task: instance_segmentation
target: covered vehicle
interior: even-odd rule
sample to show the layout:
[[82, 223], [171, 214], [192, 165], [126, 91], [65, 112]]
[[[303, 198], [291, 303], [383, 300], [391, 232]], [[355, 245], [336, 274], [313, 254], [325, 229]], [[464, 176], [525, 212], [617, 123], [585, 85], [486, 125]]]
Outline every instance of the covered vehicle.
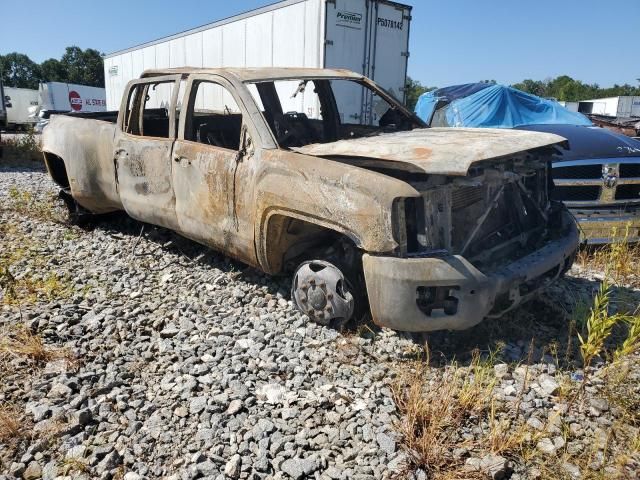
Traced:
[[473, 83], [447, 87], [427, 92], [420, 97], [416, 106], [416, 114], [431, 126], [506, 128], [554, 133], [566, 138], [568, 142], [559, 148], [554, 156], [553, 169], [554, 188], [551, 198], [564, 202], [578, 221], [584, 238], [587, 242], [595, 244], [610, 242], [615, 228], [617, 238], [627, 235], [629, 241], [640, 241], [640, 142], [619, 133], [594, 126], [589, 119], [580, 113], [569, 111], [553, 100], [544, 99], [506, 86], [483, 83]]
[[[72, 215], [125, 210], [132, 218], [168, 228], [271, 274], [292, 273], [292, 300], [312, 321], [337, 324], [365, 312], [368, 303], [374, 322], [399, 330], [420, 331], [469, 328], [487, 317], [495, 317], [525, 301], [571, 266], [579, 241], [575, 223], [561, 203], [549, 199], [549, 165], [553, 148], [564, 139], [554, 134], [520, 131], [430, 128], [367, 77], [347, 70], [282, 68], [228, 69], [181, 68], [149, 71], [127, 85], [118, 112], [54, 115], [43, 133], [43, 150], [48, 170], [66, 198]], [[370, 96], [372, 115], [355, 119], [335, 96], [337, 90]]]

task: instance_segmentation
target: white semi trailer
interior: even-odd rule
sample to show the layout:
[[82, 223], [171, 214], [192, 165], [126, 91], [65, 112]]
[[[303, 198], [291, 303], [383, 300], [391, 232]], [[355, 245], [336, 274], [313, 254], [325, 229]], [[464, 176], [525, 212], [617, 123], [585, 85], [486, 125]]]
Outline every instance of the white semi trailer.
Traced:
[[605, 116], [623, 118], [629, 118], [640, 117], [640, 96], [619, 96], [613, 97], [579, 101], [579, 111], [584, 113]]
[[39, 105], [39, 95], [38, 90], [10, 87], [4, 87], [4, 102], [6, 110], [6, 123], [8, 129], [24, 129], [34, 125], [38, 120], [32, 115], [33, 109], [37, 109]]
[[[107, 110], [117, 110], [128, 81], [138, 78], [144, 70], [177, 67], [283, 67], [344, 68], [361, 73], [375, 81], [399, 100], [404, 101], [409, 45], [409, 36], [412, 7], [387, 0], [286, 0], [184, 32], [107, 55], [104, 61]], [[363, 123], [369, 123], [375, 116], [376, 100], [370, 95], [338, 88], [335, 94], [343, 114]], [[319, 108], [308, 107], [309, 117], [319, 116]]]
[[3, 85], [1, 79], [0, 81], [0, 129], [2, 129], [6, 127], [6, 119], [7, 121], [5, 102], [5, 98]]
[[102, 112], [106, 111], [105, 88], [58, 82], [45, 82], [40, 84], [39, 91], [41, 110], [52, 112]]

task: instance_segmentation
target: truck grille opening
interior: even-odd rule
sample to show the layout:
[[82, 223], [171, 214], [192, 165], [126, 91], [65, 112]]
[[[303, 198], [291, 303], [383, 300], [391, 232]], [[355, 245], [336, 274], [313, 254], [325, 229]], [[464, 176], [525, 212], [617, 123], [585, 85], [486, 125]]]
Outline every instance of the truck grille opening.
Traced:
[[551, 199], [558, 201], [565, 201], [569, 202], [574, 201], [594, 201], [599, 199], [601, 186], [585, 186], [577, 185], [575, 186], [555, 186], [551, 193]]
[[[483, 252], [494, 251], [495, 247], [509, 242], [522, 233], [535, 227], [539, 222], [540, 218], [535, 206], [530, 204], [530, 200], [523, 197], [522, 193], [516, 184], [507, 184], [492, 205], [491, 200], [496, 197], [488, 192], [487, 201], [478, 201], [459, 210], [452, 210], [452, 223], [451, 246], [454, 252], [465, 252], [465, 255], [472, 257]], [[479, 220], [483, 222], [478, 228]], [[473, 241], [468, 241], [473, 235]], [[488, 215], [486, 209], [490, 209]]]
[[[556, 186], [551, 194], [553, 200], [566, 202], [570, 208], [582, 208], [589, 205], [595, 206], [617, 204], [624, 205], [630, 202], [640, 202], [640, 163], [637, 158], [622, 158], [603, 161], [596, 160], [596, 164], [557, 166], [551, 170], [554, 180], [562, 181], [560, 185]], [[585, 179], [593, 185], [583, 185]], [[613, 182], [608, 183], [607, 179], [611, 180], [613, 176]]]
[[514, 259], [527, 254], [543, 241], [545, 224], [544, 212], [548, 207], [546, 168], [528, 169], [518, 172], [516, 168], [506, 166], [504, 170], [489, 170], [465, 179], [459, 179], [423, 190], [422, 197], [405, 202], [404, 209], [406, 232], [406, 252], [409, 256], [432, 255], [444, 252], [463, 255], [478, 267], [488, 267], [508, 256]]
[[621, 163], [620, 166], [620, 178], [640, 178], [640, 163]]
[[462, 209], [481, 201], [483, 199], [484, 189], [481, 187], [470, 186], [472, 187], [463, 187], [459, 189], [452, 192], [452, 207], [453, 211]]
[[633, 200], [640, 201], [640, 184], [634, 184], [630, 185], [619, 185], [616, 190], [615, 197], [616, 200]]
[[602, 177], [602, 165], [598, 163], [599, 164], [584, 165], [560, 167], [556, 167], [552, 169], [553, 178], [562, 179], [597, 179]]

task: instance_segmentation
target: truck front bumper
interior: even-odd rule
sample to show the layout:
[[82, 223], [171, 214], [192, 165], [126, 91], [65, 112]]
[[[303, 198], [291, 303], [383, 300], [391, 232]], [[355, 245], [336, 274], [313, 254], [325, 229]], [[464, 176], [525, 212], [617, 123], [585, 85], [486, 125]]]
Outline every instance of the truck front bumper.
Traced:
[[[634, 243], [640, 241], [640, 208], [634, 207], [628, 211], [599, 209], [598, 211], [570, 209], [580, 227], [582, 240], [594, 245], [610, 243], [617, 240], [621, 240], [626, 237], [627, 242]], [[615, 236], [612, 234], [615, 230]]]
[[[554, 280], [571, 265], [579, 242], [578, 229], [568, 213], [564, 212], [562, 237], [550, 241], [543, 247], [526, 256], [498, 269], [485, 274], [476, 268], [462, 256], [454, 255], [420, 258], [402, 258], [364, 254], [363, 265], [371, 312], [374, 322], [379, 325], [402, 331], [422, 332], [447, 329], [458, 330], [470, 328], [488, 317], [498, 317], [529, 298], [538, 290]], [[419, 307], [418, 292], [420, 288], [436, 287], [447, 290], [447, 295], [454, 298], [454, 309], [435, 309], [428, 313]]]

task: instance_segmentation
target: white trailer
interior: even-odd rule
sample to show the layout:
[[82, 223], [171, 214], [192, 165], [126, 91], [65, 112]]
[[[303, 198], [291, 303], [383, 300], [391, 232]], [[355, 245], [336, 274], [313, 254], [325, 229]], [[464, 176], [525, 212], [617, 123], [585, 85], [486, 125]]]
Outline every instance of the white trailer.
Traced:
[[625, 118], [640, 117], [640, 96], [620, 96], [616, 97], [611, 97], [580, 101], [579, 111], [585, 113], [612, 117]]
[[34, 118], [30, 110], [39, 106], [39, 101], [38, 90], [10, 87], [4, 87], [4, 100], [6, 111], [6, 119], [7, 127], [11, 129], [18, 129], [27, 127], [33, 125], [37, 122], [37, 118]]
[[59, 82], [47, 82], [40, 84], [39, 90], [40, 104], [41, 111], [56, 112], [102, 112], [106, 111], [106, 94], [104, 88], [95, 87]]
[[[283, 67], [344, 68], [364, 74], [375, 81], [398, 99], [403, 102], [409, 51], [409, 36], [412, 7], [387, 0], [286, 0], [184, 32], [107, 55], [104, 61], [107, 110], [117, 110], [126, 86], [130, 80], [138, 78], [144, 70], [177, 67]], [[373, 117], [374, 99], [353, 96], [353, 91], [346, 89], [336, 91], [336, 100], [350, 116], [364, 122]]]
[[2, 128], [6, 127], [6, 119], [7, 121], [6, 113], [4, 89], [1, 80], [0, 81], [0, 128]]
[[570, 111], [574, 112], [578, 112], [579, 108], [579, 102], [563, 101], [559, 101], [558, 103], [565, 108]]
[[1, 130], [6, 128], [6, 117], [5, 98], [3, 86], [1, 79], [0, 81], [0, 158], [4, 157], [3, 156], [3, 147], [1, 135]]

